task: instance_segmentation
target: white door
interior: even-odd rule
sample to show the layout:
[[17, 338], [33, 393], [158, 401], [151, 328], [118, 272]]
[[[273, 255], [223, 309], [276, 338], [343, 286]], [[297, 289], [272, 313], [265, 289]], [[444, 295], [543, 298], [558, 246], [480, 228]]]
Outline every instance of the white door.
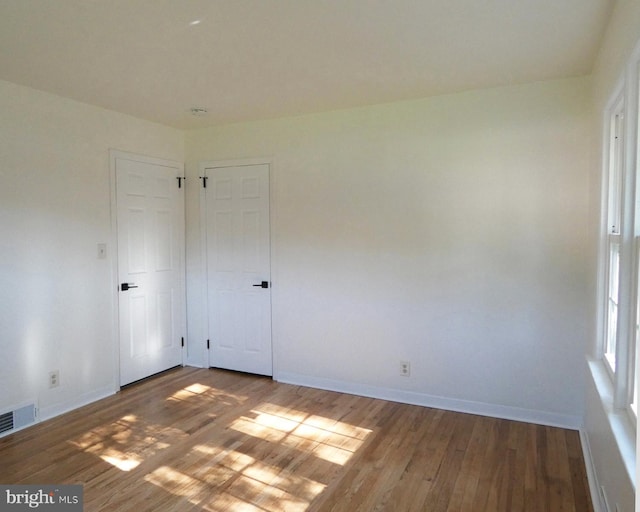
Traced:
[[115, 157], [118, 262], [120, 363], [120, 384], [124, 385], [176, 366], [182, 364], [182, 346], [185, 333], [184, 238], [184, 190], [181, 167], [169, 162], [121, 155]]
[[209, 366], [265, 375], [272, 375], [269, 197], [269, 164], [205, 168], [204, 202], [206, 233], [208, 321], [210, 346], [209, 355]]

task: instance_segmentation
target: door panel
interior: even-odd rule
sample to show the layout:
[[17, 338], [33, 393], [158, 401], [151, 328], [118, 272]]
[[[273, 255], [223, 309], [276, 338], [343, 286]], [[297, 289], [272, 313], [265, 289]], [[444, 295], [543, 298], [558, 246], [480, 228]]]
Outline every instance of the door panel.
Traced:
[[270, 282], [269, 168], [267, 164], [214, 168], [206, 168], [205, 208], [209, 337], [211, 342], [209, 356], [210, 366], [272, 376], [271, 316], [271, 289], [258, 286], [263, 281]]
[[183, 189], [179, 188], [176, 177], [182, 175], [180, 167], [121, 157], [115, 159], [119, 283], [128, 283], [131, 287], [127, 290], [119, 290], [120, 384], [124, 385], [149, 376], [182, 363], [182, 339], [185, 331], [184, 296], [184, 208]]

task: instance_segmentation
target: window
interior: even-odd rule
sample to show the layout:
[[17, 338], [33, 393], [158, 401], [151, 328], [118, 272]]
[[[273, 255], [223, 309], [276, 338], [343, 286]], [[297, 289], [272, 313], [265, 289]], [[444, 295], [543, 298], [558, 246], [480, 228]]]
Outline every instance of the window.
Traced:
[[[633, 247], [633, 280], [634, 284], [631, 303], [634, 309], [632, 339], [631, 339], [628, 383], [629, 397], [629, 408], [632, 418], [637, 418], [639, 397], [638, 380], [638, 368], [640, 357], [640, 179], [638, 175], [638, 158], [640, 154], [640, 131], [639, 127], [640, 113], [640, 100], [639, 100], [635, 118], [636, 140], [635, 181], [635, 196], [633, 216], [634, 220]], [[634, 80], [636, 86], [634, 93], [637, 99], [640, 99], [640, 65], [637, 65]]]
[[607, 202], [606, 274], [606, 280], [607, 286], [605, 316], [604, 356], [607, 364], [612, 373], [616, 373], [616, 355], [618, 331], [620, 268], [622, 205], [622, 196], [624, 172], [624, 102], [621, 97], [616, 103], [610, 115], [608, 130], [608, 158], [607, 169], [608, 179]]
[[[627, 410], [632, 421], [636, 422], [640, 398], [636, 381], [638, 353], [640, 349], [640, 243], [640, 190], [636, 189], [640, 181], [636, 179], [638, 165], [636, 161], [640, 144], [638, 137], [638, 97], [640, 89], [640, 69], [629, 66], [624, 82], [610, 103], [604, 119], [603, 200], [603, 227], [601, 253], [601, 334], [600, 353], [613, 383], [613, 406], [619, 410]], [[638, 47], [635, 63], [640, 63], [640, 46]]]

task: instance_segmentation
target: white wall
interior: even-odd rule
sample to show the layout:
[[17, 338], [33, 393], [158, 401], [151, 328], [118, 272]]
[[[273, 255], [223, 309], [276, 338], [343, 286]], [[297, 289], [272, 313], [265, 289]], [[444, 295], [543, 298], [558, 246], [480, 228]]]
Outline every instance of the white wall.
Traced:
[[[3, 290], [0, 299], [0, 410], [34, 399], [38, 402], [45, 417], [114, 391], [117, 380], [112, 314], [112, 260], [115, 250], [109, 245], [107, 260], [97, 260], [97, 244], [111, 242], [109, 149], [113, 148], [180, 161], [184, 159], [184, 137], [182, 132], [9, 83], [0, 81], [0, 286]], [[60, 370], [60, 387], [48, 389], [48, 372], [55, 369]]]
[[[599, 239], [602, 157], [602, 135], [604, 107], [609, 100], [640, 35], [640, 3], [635, 0], [617, 0], [593, 71], [593, 94], [594, 116], [592, 121], [595, 135], [594, 153], [590, 170], [590, 204], [589, 215], [590, 237], [590, 260], [589, 264], [590, 288], [589, 341], [590, 355], [595, 357], [599, 340], [596, 320], [598, 304], [596, 300], [597, 251]], [[603, 486], [612, 508], [618, 503], [620, 512], [634, 511], [635, 484], [625, 465], [623, 454], [629, 463], [631, 449], [624, 448], [634, 441], [624, 434], [630, 430], [621, 427], [628, 423], [625, 413], [613, 410], [610, 403], [610, 379], [599, 378], [603, 369], [593, 362], [590, 367], [598, 371], [588, 372], [586, 387], [585, 434], [590, 447], [594, 473], [597, 479], [597, 484]], [[614, 436], [614, 430], [619, 434]]]
[[[584, 355], [586, 348], [588, 171], [591, 141], [589, 79], [575, 79], [471, 92], [373, 107], [193, 131], [186, 133], [187, 175], [195, 182], [200, 160], [273, 157], [273, 305], [275, 373], [277, 379], [543, 422], [578, 425], [582, 419], [584, 398]], [[200, 259], [198, 191], [188, 190], [188, 287], [190, 343], [197, 345], [191, 356], [200, 358], [206, 337], [202, 323], [202, 265]], [[411, 361], [411, 378], [399, 377], [399, 360]]]

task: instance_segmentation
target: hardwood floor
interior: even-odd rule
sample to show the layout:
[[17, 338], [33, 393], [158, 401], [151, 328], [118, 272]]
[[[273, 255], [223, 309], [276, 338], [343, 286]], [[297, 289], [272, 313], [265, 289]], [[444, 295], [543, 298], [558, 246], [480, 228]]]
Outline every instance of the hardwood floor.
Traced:
[[115, 396], [0, 439], [0, 483], [41, 484], [83, 483], [85, 511], [259, 511], [349, 511], [429, 511], [470, 512], [565, 511], [588, 512], [592, 509], [578, 433], [574, 431], [451, 412], [275, 383], [271, 379], [217, 370], [182, 368], [126, 389]]

